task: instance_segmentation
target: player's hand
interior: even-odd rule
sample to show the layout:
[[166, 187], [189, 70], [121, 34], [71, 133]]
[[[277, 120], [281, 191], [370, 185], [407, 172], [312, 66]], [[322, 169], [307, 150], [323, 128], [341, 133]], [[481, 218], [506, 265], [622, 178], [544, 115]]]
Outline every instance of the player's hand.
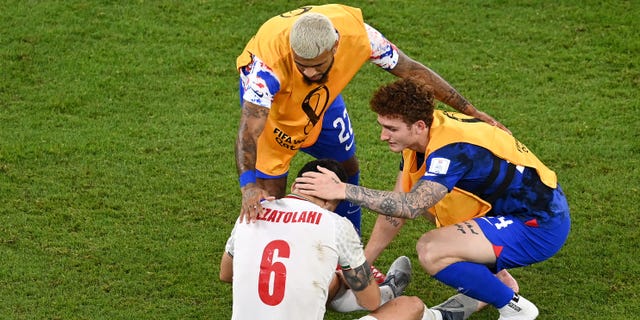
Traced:
[[296, 178], [296, 187], [301, 194], [314, 196], [326, 200], [335, 200], [333, 199], [341, 200], [345, 199], [346, 184], [340, 181], [340, 180], [334, 172], [318, 165], [319, 172], [306, 172], [300, 177]]
[[518, 283], [514, 277], [509, 273], [507, 269], [503, 269], [497, 273], [496, 274], [496, 275], [501, 281], [503, 283], [509, 287], [515, 292], [519, 292], [519, 287]]
[[496, 126], [510, 134], [512, 134], [513, 133], [502, 124], [484, 112], [477, 110], [476, 111], [472, 116], [485, 122], [493, 126]]
[[240, 224], [244, 221], [247, 223], [252, 222], [256, 222], [258, 217], [262, 215], [263, 209], [261, 203], [262, 200], [273, 200], [276, 198], [269, 195], [266, 191], [259, 187], [254, 183], [250, 183], [241, 188], [242, 194], [242, 202], [240, 216]]

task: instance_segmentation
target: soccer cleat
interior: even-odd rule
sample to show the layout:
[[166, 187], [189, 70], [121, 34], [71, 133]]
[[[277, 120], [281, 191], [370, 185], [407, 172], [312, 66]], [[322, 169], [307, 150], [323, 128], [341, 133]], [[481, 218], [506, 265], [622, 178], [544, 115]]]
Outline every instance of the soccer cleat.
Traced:
[[373, 277], [377, 283], [379, 285], [384, 282], [386, 278], [385, 274], [384, 274], [378, 270], [375, 266], [371, 265], [370, 267], [372, 274]]
[[508, 304], [498, 309], [500, 316], [498, 320], [531, 320], [536, 319], [539, 313], [538, 309], [533, 303], [522, 297], [517, 294], [514, 294], [514, 297], [510, 300]]
[[392, 290], [395, 297], [401, 296], [408, 285], [411, 279], [411, 273], [412, 271], [411, 262], [409, 258], [405, 256], [400, 256], [393, 262], [387, 273], [386, 278], [384, 282], [379, 285], [382, 286], [389, 286]]
[[478, 300], [472, 298], [462, 294], [456, 294], [448, 299], [444, 302], [431, 308], [433, 310], [437, 310], [442, 314], [443, 320], [465, 320], [469, 318], [477, 309], [479, 304]]

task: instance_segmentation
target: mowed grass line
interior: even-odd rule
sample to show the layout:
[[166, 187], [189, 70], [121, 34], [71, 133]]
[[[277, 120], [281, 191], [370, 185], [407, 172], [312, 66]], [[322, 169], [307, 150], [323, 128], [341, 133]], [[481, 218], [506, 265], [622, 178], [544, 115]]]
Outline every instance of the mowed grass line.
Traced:
[[[7, 1], [0, 4], [0, 286], [0, 319], [229, 319], [232, 289], [217, 280], [218, 262], [240, 201], [232, 149], [239, 119], [235, 57], [264, 20], [276, 14], [308, 3], [299, 1], [204, 1], [182, 2]], [[640, 148], [639, 125], [640, 50], [638, 6], [630, 1], [563, 1], [555, 3], [540, 1], [352, 1], [352, 5], [362, 7], [365, 19], [411, 56], [435, 69], [476, 105], [505, 123], [529, 148], [558, 173], [573, 210], [573, 230], [565, 248], [551, 260], [512, 272], [521, 282], [522, 293], [541, 308], [541, 319], [627, 319], [639, 314], [637, 275], [640, 271], [638, 217]], [[367, 64], [344, 92], [358, 140], [363, 185], [391, 189], [400, 158], [378, 140], [379, 130], [367, 104], [373, 89], [394, 78]], [[376, 264], [385, 270], [398, 255], [408, 255], [414, 263], [414, 280], [406, 293], [420, 296], [429, 306], [440, 302], [455, 292], [426, 276], [418, 266], [414, 241], [431, 226], [422, 220], [410, 222]], [[376, 215], [365, 210], [363, 236], [367, 238]], [[497, 319], [496, 310], [486, 309], [471, 319]], [[360, 315], [329, 313], [326, 319], [353, 319]], [[294, 171], [309, 157], [299, 156], [293, 163]]]

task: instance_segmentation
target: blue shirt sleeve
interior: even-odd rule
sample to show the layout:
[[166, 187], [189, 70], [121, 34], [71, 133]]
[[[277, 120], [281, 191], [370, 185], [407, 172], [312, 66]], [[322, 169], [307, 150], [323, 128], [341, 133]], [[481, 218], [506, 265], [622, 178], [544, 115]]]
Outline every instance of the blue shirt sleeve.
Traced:
[[488, 150], [478, 146], [466, 143], [455, 143], [444, 146], [430, 154], [426, 161], [426, 172], [422, 179], [436, 182], [445, 186], [451, 191], [456, 186], [466, 190], [474, 190], [485, 181], [492, 167], [493, 159], [493, 154]]

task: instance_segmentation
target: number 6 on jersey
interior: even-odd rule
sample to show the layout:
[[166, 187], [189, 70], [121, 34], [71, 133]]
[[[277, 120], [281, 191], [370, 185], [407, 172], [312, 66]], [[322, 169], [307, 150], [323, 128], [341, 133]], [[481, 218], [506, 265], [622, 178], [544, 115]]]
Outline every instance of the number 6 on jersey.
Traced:
[[274, 306], [282, 302], [284, 297], [286, 280], [286, 267], [282, 262], [276, 261], [274, 263], [274, 256], [277, 250], [276, 258], [289, 258], [290, 252], [290, 248], [287, 242], [283, 240], [274, 240], [267, 244], [263, 251], [260, 267], [260, 272], [258, 280], [258, 291], [260, 299], [267, 305]]

